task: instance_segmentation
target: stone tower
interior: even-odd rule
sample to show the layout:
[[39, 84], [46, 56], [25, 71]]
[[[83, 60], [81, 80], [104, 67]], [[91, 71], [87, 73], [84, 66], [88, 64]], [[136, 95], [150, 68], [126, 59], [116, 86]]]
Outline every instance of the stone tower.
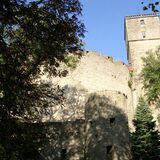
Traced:
[[138, 100], [141, 95], [143, 95], [144, 92], [142, 88], [142, 82], [140, 79], [140, 75], [143, 65], [142, 57], [146, 57], [146, 52], [152, 49], [154, 49], [158, 46], [160, 46], [160, 17], [156, 14], [148, 14], [146, 15], [137, 15], [129, 16], [125, 17], [125, 39], [127, 51], [127, 56], [130, 68], [131, 68], [133, 73], [132, 84], [132, 89], [133, 107], [135, 108], [137, 105]]

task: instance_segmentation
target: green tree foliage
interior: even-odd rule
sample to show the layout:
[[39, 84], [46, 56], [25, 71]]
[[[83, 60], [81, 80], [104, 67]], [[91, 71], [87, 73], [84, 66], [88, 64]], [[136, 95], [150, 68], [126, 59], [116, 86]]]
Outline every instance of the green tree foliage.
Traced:
[[39, 160], [41, 159], [41, 155], [39, 151], [40, 150], [43, 148], [43, 139], [46, 138], [46, 131], [43, 123], [33, 123], [35, 124], [29, 123], [22, 123], [14, 119], [12, 120], [8, 120], [8, 123], [5, 123], [1, 124], [1, 129], [2, 131], [2, 126], [5, 131], [0, 133], [1, 140], [0, 145], [0, 159], [5, 160], [27, 160], [31, 159], [35, 160]]
[[142, 4], [143, 6], [144, 4], [143, 9], [144, 10], [150, 10], [156, 13], [157, 12], [159, 12], [160, 1], [158, 0], [154, 1], [156, 0], [152, 0], [150, 1], [146, 3], [145, 4], [146, 1], [141, 2]]
[[[22, 145], [25, 139], [26, 144], [27, 140], [31, 139], [29, 134], [24, 135], [26, 128], [19, 123], [19, 121], [29, 123], [38, 121], [37, 116], [42, 108], [45, 109], [45, 107], [50, 105], [51, 101], [48, 101], [49, 98], [53, 97], [57, 100], [54, 93], [49, 84], [43, 84], [36, 81], [40, 78], [41, 66], [43, 66], [44, 71], [54, 76], [59, 74], [58, 73], [56, 68], [59, 66], [59, 62], [64, 61], [65, 54], [81, 49], [82, 45], [82, 39], [85, 31], [84, 26], [79, 19], [81, 15], [82, 8], [79, 0], [35, 0], [30, 2], [23, 0], [1, 0], [0, 5], [0, 149], [1, 159], [7, 155], [8, 159], [25, 159], [23, 155], [27, 155], [22, 151], [29, 149], [30, 147], [26, 145]], [[33, 148], [39, 148], [36, 144]], [[33, 149], [34, 154], [29, 155], [36, 155], [34, 151], [38, 151]]]
[[160, 47], [154, 51], [150, 50], [151, 51], [147, 52], [147, 56], [144, 58], [143, 59], [143, 63], [144, 65], [142, 70], [142, 74], [144, 87], [146, 91], [146, 95], [148, 99], [149, 102], [153, 102], [157, 104], [157, 106], [159, 105], [160, 93]]
[[79, 61], [79, 57], [72, 55], [66, 55], [64, 58], [64, 59], [66, 63], [69, 68], [74, 69], [76, 68]]
[[132, 142], [132, 147], [133, 159], [136, 160], [156, 160], [160, 159], [160, 139], [159, 134], [157, 130], [155, 130], [155, 121], [153, 121], [152, 113], [151, 112], [148, 105], [147, 104], [142, 97], [141, 99], [140, 97], [136, 112], [134, 122], [135, 130], [136, 131], [131, 134]]

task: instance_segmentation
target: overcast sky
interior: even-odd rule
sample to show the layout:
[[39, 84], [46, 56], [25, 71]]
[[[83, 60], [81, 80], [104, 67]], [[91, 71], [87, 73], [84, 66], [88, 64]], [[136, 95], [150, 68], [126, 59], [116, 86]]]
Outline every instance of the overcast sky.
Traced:
[[144, 11], [143, 12], [142, 7], [141, 0], [81, 0], [81, 1], [83, 5], [83, 18], [82, 18], [85, 24], [87, 31], [86, 36], [84, 40], [86, 44], [85, 49], [88, 50], [92, 50], [97, 51], [104, 55], [108, 55], [114, 57], [114, 59], [121, 60], [127, 64], [126, 51], [124, 40], [124, 17], [128, 15], [143, 14], [148, 13]]

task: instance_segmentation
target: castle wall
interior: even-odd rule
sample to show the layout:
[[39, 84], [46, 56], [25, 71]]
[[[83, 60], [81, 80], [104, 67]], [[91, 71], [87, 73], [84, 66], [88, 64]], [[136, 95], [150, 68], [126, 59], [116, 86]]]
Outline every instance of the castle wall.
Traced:
[[72, 121], [52, 122], [48, 123], [49, 133], [48, 139], [44, 139], [44, 146], [41, 151], [41, 153], [45, 159], [50, 160], [54, 159], [59, 160], [65, 159], [72, 160], [94, 160], [98, 159], [103, 160], [107, 159], [118, 160], [131, 160], [131, 155], [129, 137], [128, 120], [127, 116], [125, 112], [125, 108], [127, 107], [127, 100], [125, 95], [119, 92], [115, 91], [98, 91], [100, 92], [92, 93], [88, 94], [87, 99], [85, 105], [85, 117], [86, 118]]
[[40, 151], [41, 156], [43, 160], [84, 160], [84, 147], [85, 149], [84, 142], [84, 129], [85, 124], [84, 120], [75, 120], [77, 121], [59, 122], [52, 122], [46, 123], [45, 128], [47, 131], [48, 137], [42, 140], [43, 146]]
[[[75, 70], [71, 71], [67, 76], [62, 78], [50, 79], [50, 81], [59, 85], [64, 88], [65, 100], [63, 104], [63, 108], [57, 108], [54, 106], [51, 113], [57, 113], [55, 114], [51, 114], [50, 118], [46, 117], [45, 121], [51, 122], [51, 139], [45, 140], [46, 147], [43, 149], [44, 157], [55, 157], [57, 160], [63, 157], [62, 151], [65, 151], [68, 160], [79, 160], [83, 159], [88, 160], [98, 159], [127, 160], [131, 160], [131, 155], [129, 137], [128, 119], [129, 117], [131, 122], [132, 107], [128, 105], [131, 104], [131, 92], [127, 82], [130, 80], [129, 73], [127, 66], [121, 62], [115, 62], [107, 57], [104, 57], [95, 52], [90, 52], [84, 54], [81, 58], [80, 62]], [[53, 139], [57, 133], [58, 131], [60, 137]], [[50, 148], [48, 153], [46, 148]], [[57, 146], [54, 145], [56, 142]]]
[[88, 51], [84, 53], [84, 54], [81, 58], [80, 62], [75, 70], [71, 71], [66, 77], [62, 78], [53, 79], [52, 82], [56, 83], [63, 87], [67, 85], [70, 86], [74, 87], [78, 89], [82, 88], [86, 90], [87, 90], [88, 93], [92, 93], [101, 91], [106, 90], [111, 91], [115, 91], [120, 92], [126, 96], [127, 100], [127, 106], [125, 109], [129, 119], [131, 121], [133, 113], [132, 108], [132, 100], [131, 91], [129, 87], [128, 86], [128, 82], [130, 79], [128, 67], [123, 63], [119, 61], [115, 61], [110, 58], [106, 57], [103, 56], [96, 52], [90, 51]]
[[127, 95], [128, 88], [126, 84], [127, 84], [129, 77], [128, 70], [126, 66], [126, 65], [121, 62], [117, 61], [112, 62], [112, 58], [111, 60], [107, 57], [105, 57], [96, 52], [91, 51], [87, 51], [89, 52], [83, 55], [77, 68], [72, 72], [64, 78], [61, 78], [60, 83], [63, 86], [67, 84], [70, 85], [77, 85], [82, 86], [89, 91], [93, 92], [95, 91], [108, 90], [112, 90], [121, 91], [121, 92], [126, 94]]
[[129, 137], [128, 121], [127, 116], [125, 113], [125, 106], [127, 106], [127, 104], [126, 97], [122, 94], [117, 92], [103, 91], [102, 92], [98, 92], [94, 94], [91, 94], [86, 104], [86, 125], [85, 134], [86, 154], [87, 160], [99, 159], [118, 160], [126, 160], [131, 159], [131, 155]]
[[59, 104], [54, 105], [51, 107], [47, 107], [46, 110], [47, 114], [42, 116], [42, 121], [45, 122], [59, 122], [74, 121], [78, 119], [85, 119], [85, 105], [88, 95], [88, 91], [83, 88], [77, 88], [76, 86], [72, 86], [66, 85], [63, 88], [63, 95], [62, 99]]

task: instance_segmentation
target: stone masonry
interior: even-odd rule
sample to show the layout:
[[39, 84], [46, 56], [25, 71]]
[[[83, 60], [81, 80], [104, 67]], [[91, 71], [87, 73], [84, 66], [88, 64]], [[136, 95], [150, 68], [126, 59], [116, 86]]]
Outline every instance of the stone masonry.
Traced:
[[128, 160], [132, 159], [130, 149], [129, 132], [132, 128], [132, 121], [139, 97], [144, 94], [140, 77], [141, 70], [143, 66], [141, 58], [145, 56], [147, 51], [155, 48], [160, 45], [160, 20], [158, 15], [154, 14], [150, 14], [148, 15], [137, 15], [125, 17], [125, 21], [124, 25], [125, 29], [125, 39], [127, 51], [128, 63], [130, 64], [127, 65], [120, 61], [116, 61], [108, 56], [102, 56], [101, 54], [94, 51], [84, 51], [75, 70], [70, 70], [66, 77], [46, 78], [45, 75], [42, 79], [47, 82], [59, 85], [61, 88], [65, 89], [65, 95], [67, 100], [63, 106], [64, 107], [54, 106], [50, 108], [50, 117], [43, 117], [43, 122], [49, 124], [52, 138], [48, 138], [48, 140], [44, 140], [45, 147], [41, 152], [44, 159], [49, 160], [124, 160]]
[[139, 96], [143, 95], [145, 93], [144, 92], [142, 88], [142, 83], [140, 77], [140, 73], [143, 66], [142, 57], [146, 57], [146, 52], [152, 49], [153, 50], [160, 45], [160, 18], [159, 16], [155, 14], [150, 14], [152, 15], [143, 15], [131, 16], [127, 16], [125, 19], [125, 37], [127, 52], [129, 65], [132, 67], [134, 76], [133, 79], [133, 86], [134, 90], [133, 93], [133, 101], [134, 103], [133, 107], [136, 108], [138, 102]]

